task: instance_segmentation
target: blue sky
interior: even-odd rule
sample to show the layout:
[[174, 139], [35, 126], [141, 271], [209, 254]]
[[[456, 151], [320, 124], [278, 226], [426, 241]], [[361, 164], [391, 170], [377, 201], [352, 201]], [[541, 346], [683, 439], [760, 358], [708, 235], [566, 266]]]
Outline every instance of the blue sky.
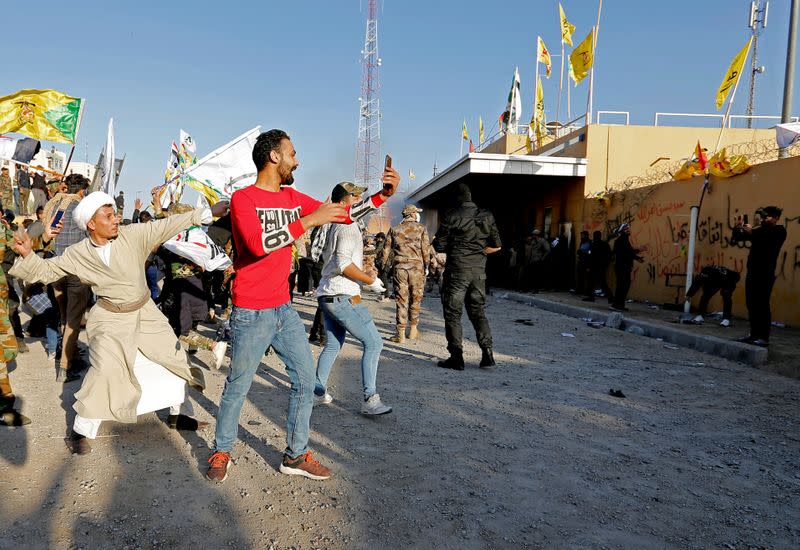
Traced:
[[[255, 125], [283, 128], [292, 135], [301, 165], [295, 176], [300, 189], [323, 199], [337, 181], [353, 178], [360, 79], [359, 53], [363, 46], [366, 0], [182, 2], [39, 1], [35, 11], [47, 15], [48, 25], [15, 25], [13, 21], [30, 21], [32, 4], [16, 0], [3, 2], [4, 42], [17, 53], [5, 56], [1, 95], [25, 88], [52, 88], [88, 99], [74, 159], [95, 161], [103, 145], [109, 116], [115, 119], [117, 152], [128, 156], [119, 184], [129, 198], [161, 182], [170, 144], [182, 127], [194, 136], [201, 156]], [[559, 56], [557, 1], [545, 0], [507, 3], [470, 0], [379, 0], [379, 44], [382, 61], [382, 150], [392, 154], [405, 179], [409, 167], [418, 175], [411, 188], [429, 179], [435, 161], [441, 169], [457, 159], [463, 118], [476, 139], [478, 115], [482, 115], [487, 131], [503, 110], [515, 65], [521, 69], [524, 120], [530, 119], [536, 38], [540, 33], [554, 56], [554, 75], [544, 86], [548, 121], [555, 117]], [[730, 60], [750, 36], [746, 23], [749, 0], [663, 1], [604, 0], [596, 61], [594, 110], [630, 110], [633, 123], [651, 124], [655, 111], [713, 113], [715, 93]], [[772, 0], [768, 25], [759, 42], [759, 62], [767, 71], [758, 76], [756, 114], [780, 115], [790, 0]], [[597, 17], [597, 0], [564, 0], [567, 16], [576, 27], [575, 44], [582, 40]], [[584, 110], [588, 79], [572, 92], [573, 112]], [[732, 112], [745, 112], [748, 82], [744, 76]], [[800, 112], [800, 92], [795, 94], [794, 113]]]

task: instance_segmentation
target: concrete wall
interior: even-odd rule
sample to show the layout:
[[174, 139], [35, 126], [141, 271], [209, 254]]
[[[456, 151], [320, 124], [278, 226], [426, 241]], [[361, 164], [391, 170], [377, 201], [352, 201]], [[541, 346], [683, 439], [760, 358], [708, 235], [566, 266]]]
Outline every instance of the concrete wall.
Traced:
[[496, 140], [488, 145], [479, 152], [483, 153], [504, 154], [516, 154], [523, 155], [527, 154], [526, 144], [527, 140], [527, 136], [524, 134], [507, 134], [500, 137]]
[[[585, 193], [590, 194], [605, 190], [629, 177], [643, 175], [657, 159], [664, 157], [668, 159], [660, 162], [674, 161], [691, 155], [698, 140], [704, 148], [713, 149], [719, 135], [720, 128], [673, 127], [593, 125], [587, 127], [586, 148], [586, 156], [588, 160]], [[721, 146], [771, 139], [775, 136], [775, 130], [727, 128], [724, 133]]]
[[[711, 194], [705, 197], [699, 219], [695, 266], [697, 273], [705, 265], [716, 263], [744, 273], [748, 249], [745, 245], [730, 243], [731, 230], [734, 216], [747, 213], [751, 221], [755, 219], [755, 211], [759, 206], [776, 205], [783, 208], [783, 221], [789, 234], [779, 257], [776, 282], [772, 297], [773, 320], [795, 325], [800, 324], [800, 197], [797, 190], [800, 177], [800, 156], [753, 166], [747, 173], [731, 178], [711, 178]], [[632, 240], [636, 246], [647, 244], [650, 250], [644, 254], [645, 262], [635, 264], [631, 297], [637, 299], [647, 299], [656, 303], [674, 302], [677, 290], [665, 286], [667, 273], [686, 273], [686, 249], [688, 241], [690, 206], [699, 201], [703, 178], [698, 177], [685, 182], [671, 182], [614, 194], [608, 209], [595, 200], [585, 200], [584, 210], [587, 214], [582, 228], [591, 231], [597, 229], [607, 232], [622, 222], [632, 222]], [[747, 317], [743, 279], [734, 295], [734, 316]], [[721, 300], [717, 298], [710, 304], [714, 311], [721, 309]]]

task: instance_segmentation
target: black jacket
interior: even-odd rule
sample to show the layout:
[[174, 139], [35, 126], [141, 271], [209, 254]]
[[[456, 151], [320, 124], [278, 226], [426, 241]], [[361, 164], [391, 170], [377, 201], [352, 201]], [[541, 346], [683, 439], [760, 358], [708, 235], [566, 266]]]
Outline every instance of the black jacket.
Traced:
[[751, 246], [747, 262], [748, 274], [753, 274], [774, 276], [780, 251], [787, 237], [787, 232], [785, 226], [779, 225], [762, 225], [755, 228], [748, 234], [738, 228], [733, 228], [732, 242], [751, 241]]
[[500, 236], [493, 215], [488, 211], [477, 207], [474, 203], [467, 201], [460, 206], [448, 212], [436, 233], [432, 244], [436, 252], [445, 252], [447, 256], [446, 270], [461, 269], [484, 268], [486, 264], [486, 256], [483, 251], [487, 246], [495, 248], [501, 247]]
[[621, 234], [617, 239], [614, 245], [615, 265], [615, 270], [626, 270], [630, 271], [632, 269], [634, 260], [642, 260], [638, 253], [638, 249], [634, 249], [630, 242], [630, 237], [626, 234]]

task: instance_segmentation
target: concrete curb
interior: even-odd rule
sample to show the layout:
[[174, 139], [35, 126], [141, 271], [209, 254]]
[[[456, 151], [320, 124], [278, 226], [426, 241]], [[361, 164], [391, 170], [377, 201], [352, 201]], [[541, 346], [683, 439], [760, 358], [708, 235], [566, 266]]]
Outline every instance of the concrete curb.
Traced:
[[[623, 315], [623, 319], [619, 329], [624, 330], [634, 327], [638, 328], [643, 336], [654, 338], [660, 338], [666, 342], [754, 366], [759, 366], [767, 361], [768, 349], [707, 335], [703, 335], [659, 324], [627, 317]], [[496, 297], [537, 307], [544, 310], [579, 319], [590, 318], [599, 322], [613, 312], [604, 313], [596, 309], [580, 307], [520, 293], [502, 291], [495, 294]]]

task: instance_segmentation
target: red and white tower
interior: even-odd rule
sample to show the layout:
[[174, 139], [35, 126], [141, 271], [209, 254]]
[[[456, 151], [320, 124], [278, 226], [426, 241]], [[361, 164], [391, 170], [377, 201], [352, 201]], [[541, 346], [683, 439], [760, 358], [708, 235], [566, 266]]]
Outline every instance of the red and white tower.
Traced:
[[[383, 160], [381, 156], [381, 126], [379, 73], [381, 62], [378, 52], [378, 33], [376, 0], [368, 0], [368, 9], [364, 48], [361, 53], [362, 74], [361, 89], [359, 100], [359, 113], [358, 140], [356, 150], [355, 177], [356, 183], [374, 189], [380, 186], [380, 180], [383, 170]], [[391, 216], [387, 207], [383, 204], [377, 214], [371, 217], [367, 230], [370, 233], [387, 232], [391, 223]]]
[[378, 34], [376, 0], [368, 0], [368, 9], [364, 48], [361, 53], [362, 74], [359, 109], [358, 141], [356, 150], [355, 181], [361, 185], [370, 186], [378, 184], [382, 170], [380, 155], [380, 90], [379, 71], [381, 60], [378, 54]]

